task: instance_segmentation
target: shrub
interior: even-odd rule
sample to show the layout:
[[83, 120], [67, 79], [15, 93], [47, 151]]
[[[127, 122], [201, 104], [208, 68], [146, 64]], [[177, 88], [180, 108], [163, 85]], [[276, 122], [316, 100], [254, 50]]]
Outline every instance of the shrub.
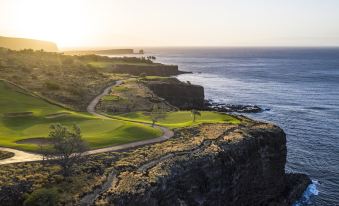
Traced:
[[60, 86], [58, 84], [50, 82], [46, 82], [45, 84], [48, 89], [53, 90], [59, 90], [60, 88]]
[[80, 87], [71, 87], [67, 88], [67, 89], [71, 94], [79, 96], [79, 97], [84, 96], [88, 93], [87, 92], [84, 88]]
[[33, 80], [37, 80], [38, 79], [36, 75], [32, 74], [31, 73], [31, 77]]
[[24, 205], [27, 206], [55, 206], [58, 204], [59, 200], [59, 194], [57, 189], [56, 188], [52, 188], [46, 189], [48, 188], [43, 188], [35, 191], [29, 195], [28, 196], [24, 202]]
[[13, 157], [14, 155], [14, 153], [5, 151], [0, 151], [0, 160], [1, 160]]
[[63, 59], [62, 63], [65, 65], [72, 65], [74, 63], [74, 59], [71, 57], [65, 57], [67, 58]]
[[91, 64], [87, 64], [86, 67], [87, 65], [87, 71], [91, 73], [98, 73], [98, 71], [99, 73], [98, 68]]
[[21, 70], [26, 73], [31, 73], [32, 69], [24, 66], [21, 66]]

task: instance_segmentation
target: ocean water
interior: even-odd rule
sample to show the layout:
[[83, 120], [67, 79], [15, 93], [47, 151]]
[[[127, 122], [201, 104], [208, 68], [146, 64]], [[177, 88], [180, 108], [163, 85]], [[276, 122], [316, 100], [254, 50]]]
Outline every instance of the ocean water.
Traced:
[[315, 205], [328, 206], [339, 205], [339, 48], [146, 48], [147, 55], [156, 55], [158, 63], [177, 64], [181, 70], [194, 72], [191, 74], [180, 75], [179, 79], [204, 86], [206, 98], [225, 103], [240, 104], [255, 104], [271, 110], [256, 114], [247, 114], [252, 118], [275, 123], [284, 129], [287, 134], [288, 157], [286, 171], [304, 173], [308, 174], [314, 182], [305, 193], [305, 197], [295, 205]]

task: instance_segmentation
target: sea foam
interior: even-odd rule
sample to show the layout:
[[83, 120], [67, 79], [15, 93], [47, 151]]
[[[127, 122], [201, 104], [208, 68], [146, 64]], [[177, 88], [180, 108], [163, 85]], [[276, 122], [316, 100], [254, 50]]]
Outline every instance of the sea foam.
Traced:
[[317, 186], [319, 183], [318, 181], [314, 180], [312, 180], [312, 182], [307, 188], [300, 199], [292, 205], [295, 206], [302, 206], [311, 204], [311, 200], [310, 202], [311, 197], [319, 194], [319, 191], [317, 190]]

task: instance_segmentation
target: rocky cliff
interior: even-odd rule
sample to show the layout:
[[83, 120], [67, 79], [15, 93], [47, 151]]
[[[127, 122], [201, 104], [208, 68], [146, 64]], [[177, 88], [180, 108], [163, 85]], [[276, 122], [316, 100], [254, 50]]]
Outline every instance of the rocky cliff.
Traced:
[[144, 74], [148, 76], [169, 76], [181, 74], [186, 72], [179, 71], [177, 65], [173, 65], [153, 64], [146, 64], [144, 65], [142, 64], [136, 65], [120, 64], [116, 64], [107, 70], [110, 72], [119, 73], [125, 73], [133, 75], [139, 75]]
[[190, 109], [194, 108], [196, 109], [200, 109], [204, 108], [204, 88], [199, 85], [193, 85], [188, 83], [182, 82], [176, 79], [169, 79], [165, 81], [150, 81], [145, 84], [158, 96], [164, 99], [171, 104], [181, 109]]
[[130, 153], [116, 162], [109, 187], [96, 198], [95, 203], [99, 205], [146, 205], [150, 206], [161, 205], [229, 205], [233, 206], [246, 205], [275, 205], [284, 206], [290, 205], [300, 197], [310, 182], [309, 178], [305, 175], [285, 173], [286, 153], [286, 142], [285, 133], [279, 127], [269, 124], [255, 122], [242, 118], [242, 124], [238, 125], [224, 124], [204, 125], [196, 128], [184, 129], [177, 131], [176, 136], [172, 139], [163, 143], [141, 148]]

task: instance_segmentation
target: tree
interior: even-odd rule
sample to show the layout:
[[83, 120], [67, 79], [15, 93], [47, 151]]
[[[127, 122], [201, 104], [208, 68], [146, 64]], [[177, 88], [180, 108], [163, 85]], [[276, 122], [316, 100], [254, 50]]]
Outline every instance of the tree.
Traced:
[[201, 116], [201, 114], [198, 110], [194, 109], [191, 110], [191, 111], [193, 118], [193, 122], [197, 121], [196, 120], [196, 116], [198, 116], [196, 115]]
[[49, 136], [51, 140], [53, 152], [53, 159], [61, 166], [62, 170], [64, 176], [70, 176], [75, 166], [80, 163], [83, 158], [83, 153], [87, 150], [87, 146], [86, 142], [82, 139], [81, 134], [80, 128], [74, 124], [72, 130], [68, 130], [68, 128], [60, 124], [56, 124], [50, 126], [51, 130]]
[[161, 119], [164, 119], [165, 118], [165, 114], [163, 112], [159, 111], [159, 109], [157, 105], [155, 105], [154, 104], [153, 109], [151, 113], [152, 127], [154, 127], [156, 122], [157, 122]]

